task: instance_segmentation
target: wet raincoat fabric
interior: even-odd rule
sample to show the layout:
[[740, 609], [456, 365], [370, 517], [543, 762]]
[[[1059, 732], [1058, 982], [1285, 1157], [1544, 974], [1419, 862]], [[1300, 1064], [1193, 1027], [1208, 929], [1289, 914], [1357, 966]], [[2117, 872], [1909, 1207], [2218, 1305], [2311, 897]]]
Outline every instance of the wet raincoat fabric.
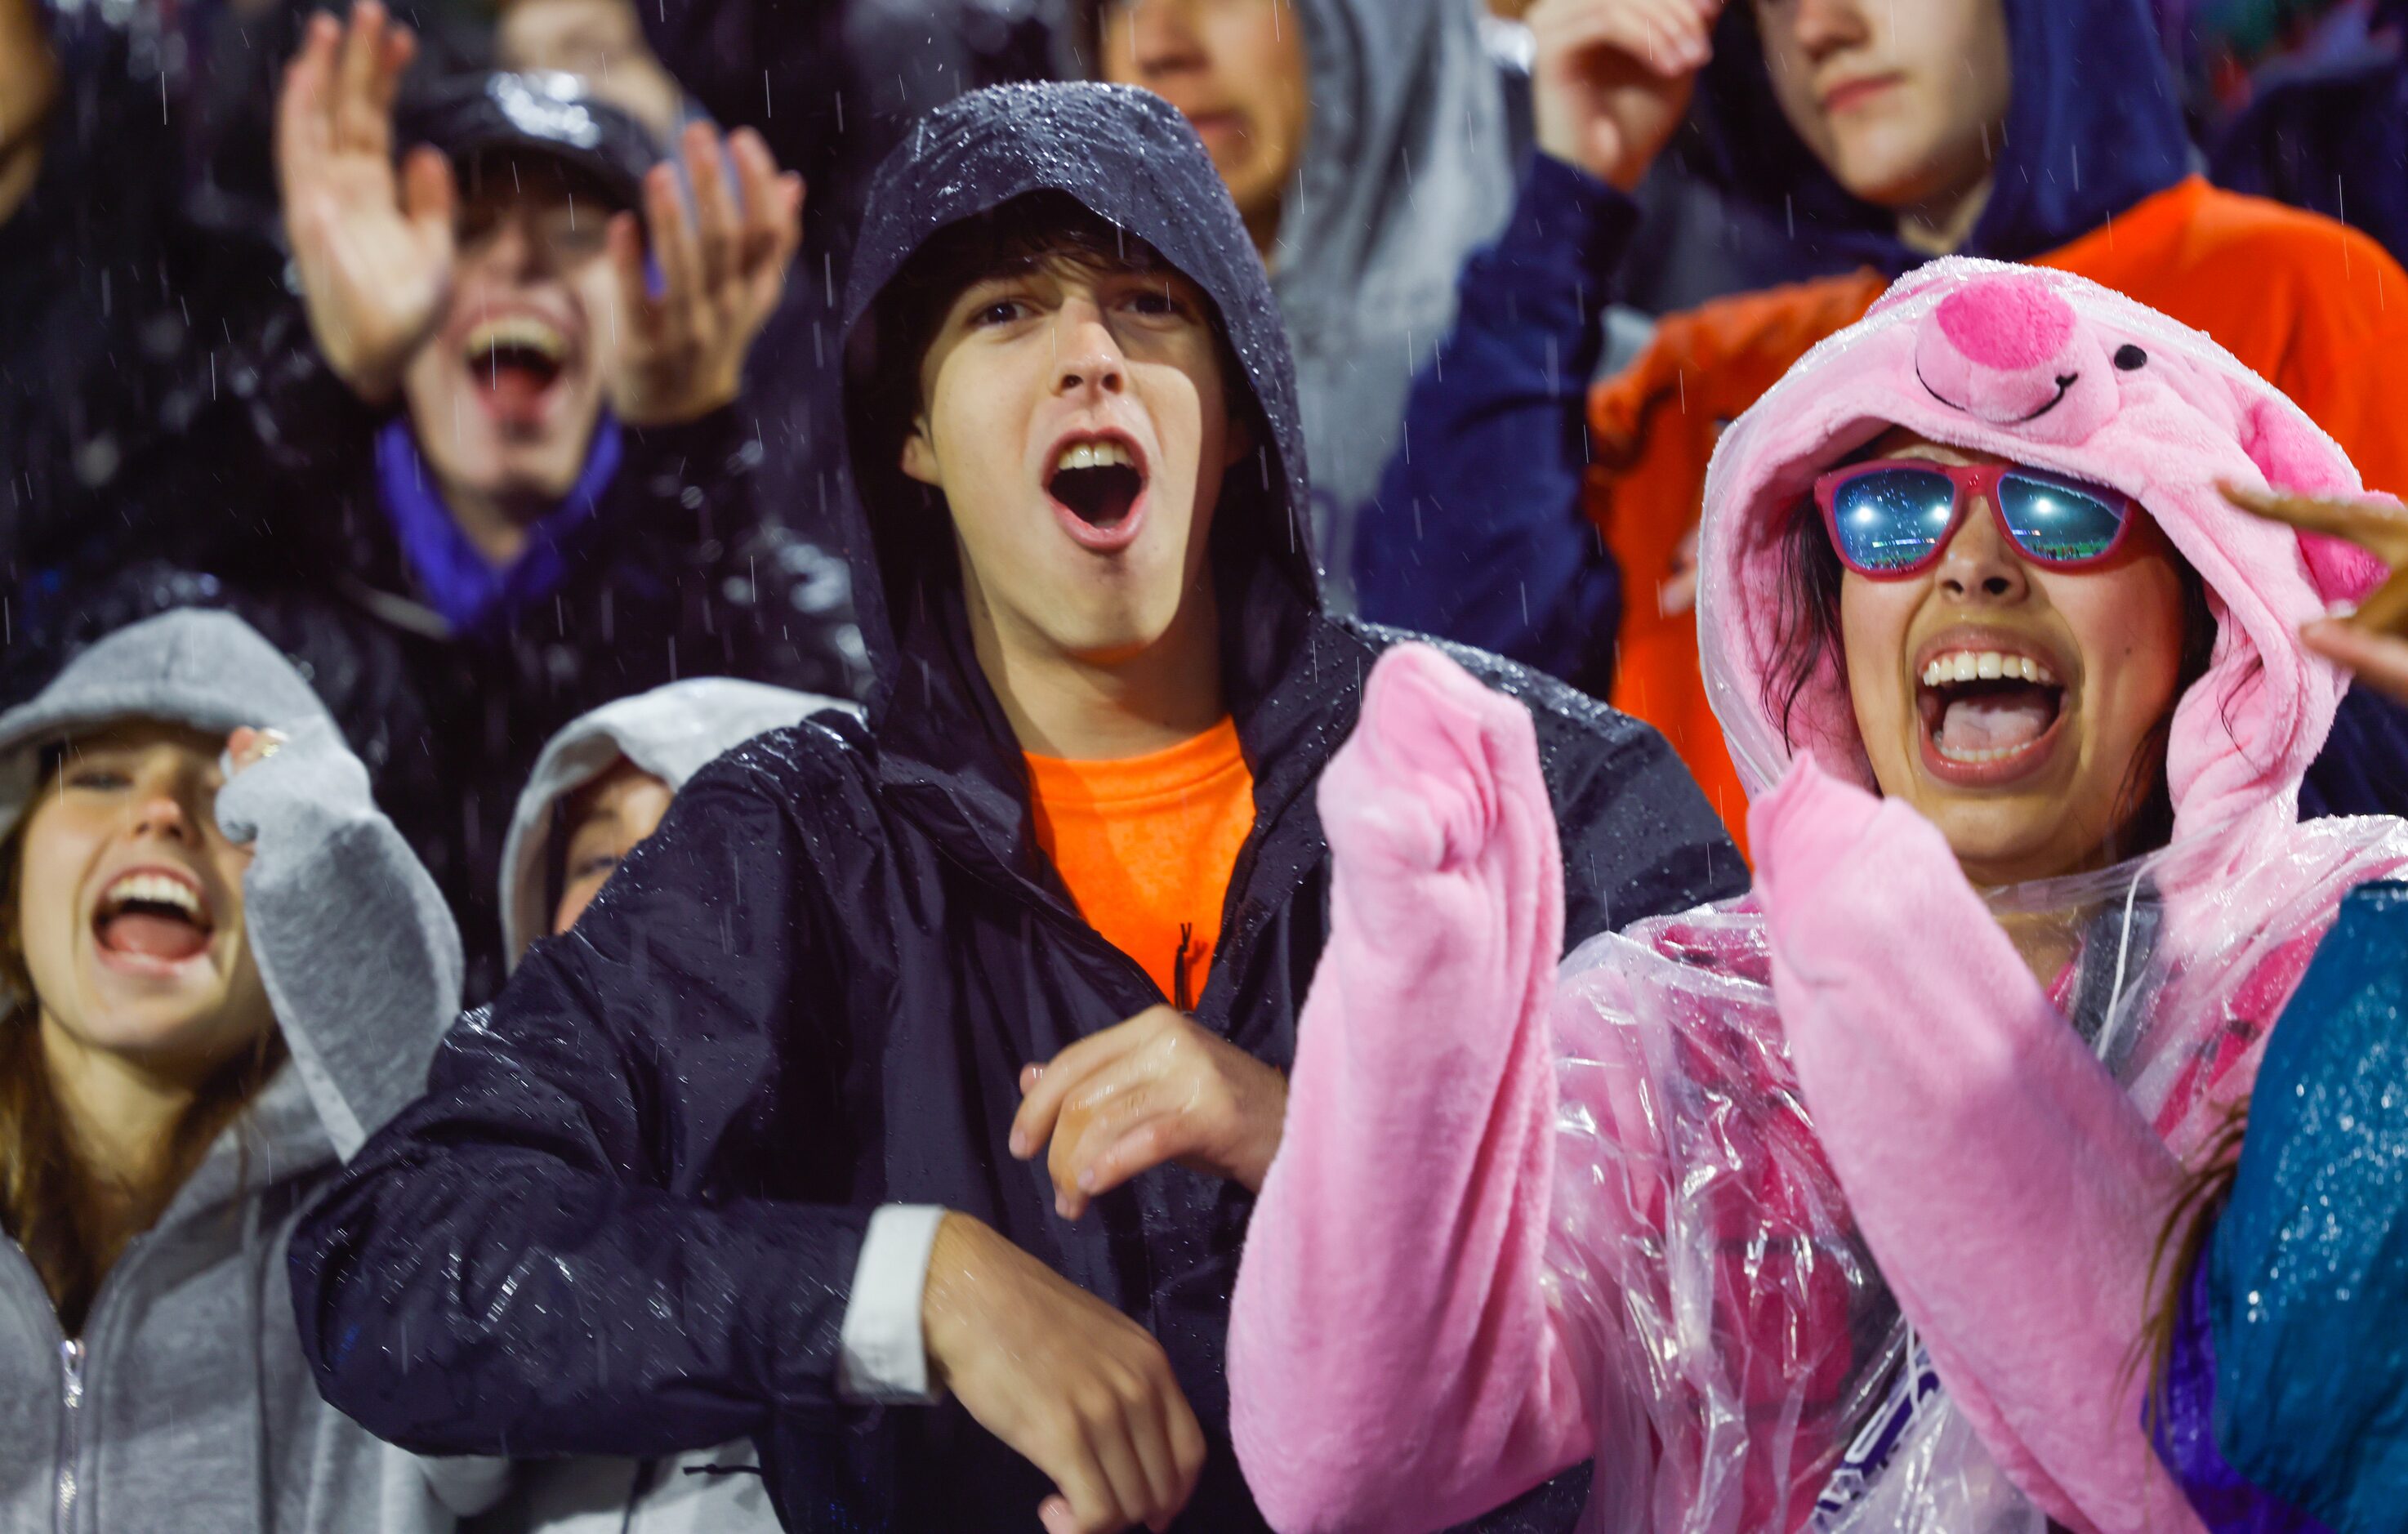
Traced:
[[1291, 339], [1312, 480], [1314, 544], [1325, 563], [1325, 596], [1337, 612], [1353, 612], [1353, 551], [1356, 511], [1372, 496], [1397, 444], [1410, 381], [1454, 321], [1456, 279], [1467, 255], [1497, 236], [1512, 205], [1515, 170], [1499, 70], [1483, 42], [1475, 8], [1451, 0], [1298, 0], [1312, 114], [1270, 259], [1274, 290]]
[[[766, 450], [740, 405], [681, 426], [615, 430], [620, 460], [567, 529], [520, 562], [545, 566], [551, 589], [485, 605], [476, 627], [458, 629], [443, 616], [441, 595], [401, 537], [377, 444], [394, 422], [360, 403], [325, 367], [295, 315], [267, 329], [240, 461], [247, 482], [270, 487], [236, 511], [155, 521], [142, 538], [144, 559], [34, 602], [20, 619], [45, 666], [125, 624], [175, 606], [227, 607], [262, 632], [308, 675], [369, 770], [380, 799], [449, 898], [467, 941], [470, 998], [490, 997], [506, 973], [494, 899], [510, 814], [542, 744], [565, 724], [610, 700], [689, 675], [726, 674], [836, 695], [853, 695], [867, 680], [846, 562], [764, 512], [753, 483]], [[450, 515], [426, 485], [421, 518]]]
[[2408, 884], [2370, 884], [2352, 894], [2286, 1011], [2257, 1080], [2238, 1175], [2191, 1288], [2172, 1372], [2204, 1371], [2203, 1388], [2168, 1394], [2169, 1439], [2191, 1452], [2170, 1455], [2196, 1504], [2212, 1486], [2239, 1515], [2265, 1520], [2233, 1528], [2286, 1527], [2272, 1521], [2285, 1503], [2345, 1534], [2368, 1534], [2395, 1526], [2408, 1497], [2408, 1439], [2401, 1431], [2408, 1375], [2398, 1320], [2408, 1276], [2401, 1241], [2408, 1222], [2401, 1082], [2408, 1078], [2408, 1045], [2400, 1025], [2408, 975]]
[[[392, 1440], [419, 1448], [655, 1455], [750, 1436], [789, 1527], [961, 1529], [1037, 1508], [1044, 1480], [952, 1404], [867, 1412], [838, 1398], [839, 1326], [871, 1210], [894, 1201], [970, 1213], [1154, 1331], [1208, 1435], [1207, 1469], [1178, 1527], [1220, 1532], [1262, 1527], [1228, 1445], [1222, 1355], [1228, 1291], [1253, 1199], [1238, 1187], [1169, 1166], [1141, 1175], [1074, 1226], [1055, 1217], [1045, 1170], [1008, 1154], [1019, 1068], [1165, 1000], [1140, 966], [1096, 934], [1036, 848], [1020, 749], [973, 654], [945, 509], [879, 458], [862, 460], [857, 590], [880, 682], [863, 725], [832, 714], [753, 740], [699, 772], [565, 941], [537, 944], [492, 1010], [465, 1018], [437, 1057], [428, 1095], [377, 1140], [294, 1243], [294, 1299], [328, 1397]], [[931, 235], [1033, 193], [1067, 196], [1150, 243], [1211, 296], [1260, 444], [1227, 478], [1212, 526], [1226, 692], [1254, 782], [1256, 823], [1238, 860], [1197, 1021], [1281, 1068], [1294, 1054], [1297, 996], [1325, 939], [1327, 857], [1310, 790], [1358, 707], [1362, 677], [1389, 637], [1321, 615], [1305, 524], [1308, 485], [1292, 368], [1268, 279], [1198, 139], [1158, 97], [1097, 85], [984, 91], [927, 117], [881, 171], [847, 299], [857, 358], [875, 354], [873, 300]], [[1464, 663], [1530, 704], [1566, 825], [1573, 927], [1686, 905], [1739, 882], [1731, 848], [1656, 738], [1525, 671], [1466, 652]], [[857, 441], [896, 423], [854, 421]]]
[[[1338, 852], [1339, 929], [1309, 999], [1283, 1142], [1255, 1214], [1231, 1325], [1235, 1433], [1251, 1482], [1283, 1529], [1427, 1527], [1593, 1452], [1595, 1529], [1984, 1529], [2196, 1527], [2144, 1434], [2129, 1359], [2183, 1163], [2247, 1091], [2268, 1031], [2348, 888], [2408, 863], [2408, 827], [2394, 820], [2297, 820], [2299, 784], [2333, 719], [2344, 680], [2298, 644], [2296, 626], [2373, 578], [2365, 555], [2252, 519], [2223, 503], [2218, 480], [2355, 493], [2356, 471], [2298, 409], [2208, 339], [2079, 278], [1952, 258], [1902, 280], [1865, 321], [1824, 343], [1726, 434], [1708, 487], [1700, 608], [1704, 669], [1749, 789], [1760, 874], [1749, 900], [1638, 925], [1579, 948], [1562, 964], [1526, 815], [1448, 837], [1449, 859], [1429, 874]], [[1766, 694], [1791, 630], [1783, 539], [1816, 473], [1891, 426], [2119, 487], [2139, 499], [2218, 605], [2215, 659], [2178, 703], [2170, 730], [2171, 845], [2102, 871], [1975, 895], [1937, 831], [1900, 803], [1876, 800], [1842, 671], [1827, 653], [1791, 705]], [[1509, 804], [1527, 750], [1487, 744], [1476, 767], [1428, 774]], [[1349, 792], [1445, 803], [1364, 747]], [[1497, 903], [1487, 922], [1459, 919], [1466, 882]], [[2010, 931], [2057, 971], [2043, 990]], [[1455, 709], [1423, 734], [1465, 730]]]
[[[1551, 160], [1537, 165], [1504, 238], [1466, 265], [1460, 322], [1412, 395], [1405, 429], [1414, 452], [1393, 461], [1356, 539], [1357, 582], [1365, 615], [1491, 649], [1592, 689], [1663, 731], [1744, 844], [1742, 791], [1698, 674], [1695, 612], [1663, 590], [1687, 561], [1708, 462], [1720, 433], [1816, 343], [1862, 317], [1893, 275], [1915, 262], [1804, 152], [1771, 102], [1748, 7], [1726, 8], [1698, 110], [1707, 138], [1734, 145], [1732, 185], [1780, 208], [1784, 187], [1795, 188], [1800, 245], [1853, 251], [1862, 268], [1729, 297], [1659, 320], [1653, 341], [1628, 367], [1591, 389], [1610, 276], [1631, 238], [1636, 206], [1606, 184]], [[2372, 486], [2408, 491], [2408, 434], [2387, 401], [2408, 393], [2407, 273], [2372, 240], [2316, 217], [2185, 179], [2180, 121], [2139, 0], [2007, 0], [2014, 91], [1994, 192], [1964, 253], [2032, 262], [2082, 274], [2208, 334], [2289, 395], [2339, 441]], [[2337, 760], [2311, 774], [2311, 800], [2327, 812], [2407, 810], [2408, 715], [2366, 696], [2346, 705]]]
[[165, 721], [220, 736], [244, 724], [283, 729], [291, 739], [220, 791], [216, 812], [228, 836], [256, 849], [243, 882], [247, 936], [291, 1055], [246, 1111], [220, 1136], [153, 1227], [136, 1238], [102, 1283], [73, 1355], [36, 1271], [12, 1241], [0, 1245], [0, 1438], [12, 1446], [0, 1484], [0, 1527], [88, 1534], [154, 1528], [304, 1531], [308, 1534], [437, 1534], [500, 1491], [499, 1464], [422, 1461], [382, 1444], [321, 1400], [290, 1320], [283, 1248], [302, 1208], [372, 1130], [412, 1097], [459, 994], [461, 948], [440, 897], [368, 796], [366, 777], [308, 686], [268, 644], [226, 614], [179, 612], [134, 625], [80, 656], [36, 698], [0, 716], [0, 835], [15, 825], [36, 794], [44, 748], [127, 718]]

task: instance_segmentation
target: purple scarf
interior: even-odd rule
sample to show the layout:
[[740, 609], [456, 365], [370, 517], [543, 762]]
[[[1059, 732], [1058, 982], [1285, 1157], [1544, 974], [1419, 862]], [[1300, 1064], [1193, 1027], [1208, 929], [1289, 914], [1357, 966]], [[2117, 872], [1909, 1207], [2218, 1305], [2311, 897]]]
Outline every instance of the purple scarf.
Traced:
[[466, 538], [441, 495], [416, 444], [405, 415], [381, 429], [375, 443], [380, 504], [399, 541], [404, 558], [430, 605], [457, 634], [467, 634], [511, 615], [555, 591], [567, 572], [563, 548], [572, 535], [595, 516], [600, 496], [620, 466], [623, 449], [621, 429], [607, 412], [598, 419], [588, 456], [578, 480], [557, 507], [533, 525], [522, 555], [506, 566], [496, 566]]

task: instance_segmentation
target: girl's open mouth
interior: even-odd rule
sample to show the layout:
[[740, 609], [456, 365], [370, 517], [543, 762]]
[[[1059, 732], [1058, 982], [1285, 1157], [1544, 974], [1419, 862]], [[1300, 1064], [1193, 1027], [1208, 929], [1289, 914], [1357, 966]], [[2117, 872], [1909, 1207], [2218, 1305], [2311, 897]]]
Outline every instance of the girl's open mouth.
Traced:
[[108, 888], [94, 912], [92, 927], [102, 956], [115, 967], [151, 972], [172, 969], [206, 954], [214, 933], [214, 921], [206, 897], [194, 882], [170, 870], [146, 867], [120, 875]]
[[2065, 686], [2046, 663], [2016, 652], [1959, 649], [1938, 653], [1926, 660], [1916, 686], [1924, 764], [1941, 781], [1961, 786], [1989, 786], [2021, 778], [2045, 763], [2058, 738], [2064, 711]]

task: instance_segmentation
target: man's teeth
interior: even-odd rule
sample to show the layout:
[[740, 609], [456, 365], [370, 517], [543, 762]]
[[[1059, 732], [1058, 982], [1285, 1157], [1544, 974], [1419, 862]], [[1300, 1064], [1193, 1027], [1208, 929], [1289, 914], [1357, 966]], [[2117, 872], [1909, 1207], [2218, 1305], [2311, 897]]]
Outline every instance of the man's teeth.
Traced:
[[2059, 685], [2058, 680], [2049, 668], [2030, 657], [1994, 652], [1959, 651], [1939, 655], [1928, 662], [1922, 674], [1922, 683], [1927, 686], [1986, 680], [2017, 680], [2042, 685]]
[[172, 907], [180, 910], [197, 922], [203, 919], [203, 908], [197, 896], [189, 886], [177, 880], [163, 875], [136, 873], [121, 878], [108, 887], [105, 899], [108, 908], [116, 910], [136, 902]]
[[1056, 472], [1113, 466], [1136, 468], [1135, 457], [1126, 446], [1115, 441], [1106, 440], [1074, 444], [1063, 450], [1056, 463]]
[[487, 357], [503, 348], [530, 351], [556, 364], [566, 352], [566, 339], [558, 328], [534, 316], [520, 314], [488, 319], [479, 323], [469, 334], [466, 349], [471, 360]]

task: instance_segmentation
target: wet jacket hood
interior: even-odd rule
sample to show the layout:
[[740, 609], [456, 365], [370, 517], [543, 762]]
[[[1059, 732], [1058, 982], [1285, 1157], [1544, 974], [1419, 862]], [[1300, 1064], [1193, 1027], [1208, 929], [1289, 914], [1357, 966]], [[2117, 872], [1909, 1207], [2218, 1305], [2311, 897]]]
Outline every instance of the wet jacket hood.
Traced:
[[846, 414], [856, 493], [845, 509], [861, 628], [878, 677], [870, 710], [873, 727], [884, 735], [890, 706], [929, 685], [945, 694], [966, 689], [991, 726], [1000, 721], [968, 657], [953, 541], [925, 518], [902, 514], [928, 498], [892, 464], [869, 461], [863, 445], [895, 423], [864, 420], [867, 373], [879, 346], [875, 310], [880, 295], [934, 235], [1032, 194], [1059, 194], [1148, 243], [1209, 295], [1256, 409], [1256, 452], [1228, 471], [1213, 533], [1223, 630], [1234, 651], [1230, 693], [1242, 708], [1320, 604], [1309, 528], [1309, 482], [1294, 364], [1268, 279], [1232, 201], [1196, 133], [1168, 103], [1135, 88], [1082, 83], [996, 86], [966, 95], [921, 118], [876, 173], [853, 256], [842, 315], [847, 351]]
[[[2013, 91], [1990, 199], [1960, 253], [2006, 260], [2027, 260], [2089, 231], [2188, 173], [2191, 154], [2175, 86], [2144, 0], [2000, 0], [2006, 9]], [[1706, 177], [1794, 231], [1803, 254], [1829, 262], [1863, 263], [1895, 276], [1928, 259], [1896, 238], [1896, 214], [1849, 194], [1797, 136], [1773, 96], [1752, 4], [1727, 5], [1713, 36], [1714, 58], [1702, 74], [1681, 151]]]
[[2205, 336], [2098, 284], [2068, 273], [1950, 256], [1898, 281], [1863, 320], [1817, 345], [1722, 437], [1704, 491], [1698, 622], [1701, 672], [1735, 763], [1752, 797], [1782, 778], [1795, 753], [1812, 750], [1824, 769], [1872, 786], [1842, 670], [1827, 653], [1789, 710], [1768, 695], [1767, 679], [1777, 674], [1790, 595], [1782, 539], [1793, 515], [1812, 515], [1813, 479], [1894, 424], [1938, 440], [2112, 486], [2134, 497], [2205, 583], [2219, 631], [2211, 667], [2177, 704], [2167, 754], [2177, 837], [2296, 821], [2300, 782], [2327, 738], [2347, 679], [2304, 649], [2297, 630], [2336, 600], [2360, 598], [2382, 571], [2362, 551], [2255, 518], [2224, 501], [2219, 483], [2329, 495], [2359, 494], [2359, 477], [2344, 453], [2298, 407]]
[[827, 696], [725, 677], [700, 677], [672, 682], [589, 711], [565, 726], [546, 743], [517, 802], [503, 851], [500, 898], [507, 958], [513, 968], [530, 944], [550, 930], [547, 895], [557, 805], [624, 759], [677, 790], [711, 760], [755, 736], [796, 724], [830, 708], [858, 714], [855, 705]]

